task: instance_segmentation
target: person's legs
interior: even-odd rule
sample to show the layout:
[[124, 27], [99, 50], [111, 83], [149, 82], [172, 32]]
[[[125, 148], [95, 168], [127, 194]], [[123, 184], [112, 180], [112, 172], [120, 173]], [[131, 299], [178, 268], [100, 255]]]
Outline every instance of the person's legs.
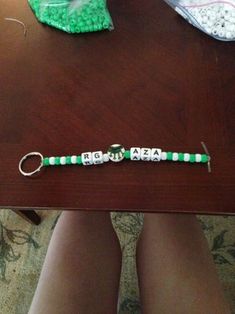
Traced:
[[226, 314], [231, 313], [229, 307], [224, 298], [223, 293], [207, 243], [199, 223], [194, 215], [172, 214], [145, 214], [144, 226], [138, 242], [137, 251], [137, 265], [143, 314]]
[[54, 230], [50, 243], [37, 288], [28, 314], [85, 314], [89, 313], [96, 314], [110, 314], [117, 313], [117, 307], [119, 284], [121, 268], [121, 252], [119, 242], [111, 223], [110, 214], [98, 212], [63, 212]]

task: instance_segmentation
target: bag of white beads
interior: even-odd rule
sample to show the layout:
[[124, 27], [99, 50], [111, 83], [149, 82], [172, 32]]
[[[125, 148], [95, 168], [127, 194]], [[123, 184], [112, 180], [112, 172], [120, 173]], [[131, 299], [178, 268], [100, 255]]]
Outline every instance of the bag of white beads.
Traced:
[[229, 41], [235, 41], [235, 0], [223, 0], [219, 1], [207, 0], [164, 0], [178, 13], [190, 23], [202, 31], [218, 40]]
[[113, 27], [112, 20], [107, 7], [106, 0], [28, 0], [29, 3], [35, 14], [40, 22], [44, 23], [57, 28], [66, 32], [73, 33], [79, 33], [99, 31], [107, 29], [112, 31]]

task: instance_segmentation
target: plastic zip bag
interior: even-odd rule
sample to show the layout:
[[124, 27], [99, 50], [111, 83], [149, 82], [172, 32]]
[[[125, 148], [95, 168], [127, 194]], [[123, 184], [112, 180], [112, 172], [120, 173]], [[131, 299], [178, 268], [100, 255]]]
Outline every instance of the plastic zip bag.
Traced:
[[235, 0], [222, 0], [218, 1], [208, 0], [164, 0], [178, 13], [190, 23], [205, 33], [219, 40], [227, 41], [231, 41], [235, 40]]
[[113, 30], [113, 25], [112, 20], [106, 5], [106, 0], [28, 0], [29, 3], [39, 21], [69, 33], [80, 33], [98, 31], [106, 29]]

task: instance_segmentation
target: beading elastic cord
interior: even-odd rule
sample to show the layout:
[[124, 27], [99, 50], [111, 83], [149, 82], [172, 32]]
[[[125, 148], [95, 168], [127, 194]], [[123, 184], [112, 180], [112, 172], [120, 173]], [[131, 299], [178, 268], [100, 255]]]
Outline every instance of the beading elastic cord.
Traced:
[[5, 20], [15, 22], [19, 24], [23, 27], [23, 32], [25, 37], [26, 37], [27, 31], [26, 25], [21, 21], [17, 19], [8, 17], [4, 18]]
[[[26, 155], [20, 160], [19, 165], [19, 170], [22, 175], [27, 176], [31, 176], [36, 173], [40, 171], [42, 167], [54, 166], [75, 165], [83, 165], [85, 166], [102, 164], [109, 161], [115, 162], [119, 162], [125, 159], [128, 159], [134, 161], [150, 161], [155, 162], [166, 161], [198, 163], [207, 163], [208, 167], [208, 171], [211, 172], [210, 164], [211, 158], [204, 142], [201, 142], [206, 154], [192, 153], [166, 152], [159, 148], [151, 148], [131, 147], [130, 150], [126, 150], [122, 145], [118, 144], [112, 144], [109, 148], [106, 154], [101, 151], [89, 152], [85, 152], [80, 155], [76, 155], [56, 157], [43, 157], [42, 153], [36, 152], [32, 152]], [[27, 172], [23, 170], [23, 164], [25, 160], [33, 156], [40, 156], [40, 165], [35, 170], [31, 172]]]

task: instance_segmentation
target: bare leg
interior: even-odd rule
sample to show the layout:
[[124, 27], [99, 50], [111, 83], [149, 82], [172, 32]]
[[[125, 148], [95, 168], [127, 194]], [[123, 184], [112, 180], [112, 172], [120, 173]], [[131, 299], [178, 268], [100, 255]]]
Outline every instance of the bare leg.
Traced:
[[146, 214], [144, 224], [143, 230], [138, 243], [137, 254], [137, 265], [143, 314], [225, 314], [231, 313], [229, 307], [224, 298], [223, 293], [207, 243], [199, 223], [194, 215], [168, 214]]
[[42, 271], [29, 314], [85, 314], [89, 313], [96, 314], [112, 314], [117, 312], [117, 305], [121, 265], [121, 252], [118, 239], [112, 226], [109, 213], [81, 212], [63, 212], [55, 228], [48, 250]]

